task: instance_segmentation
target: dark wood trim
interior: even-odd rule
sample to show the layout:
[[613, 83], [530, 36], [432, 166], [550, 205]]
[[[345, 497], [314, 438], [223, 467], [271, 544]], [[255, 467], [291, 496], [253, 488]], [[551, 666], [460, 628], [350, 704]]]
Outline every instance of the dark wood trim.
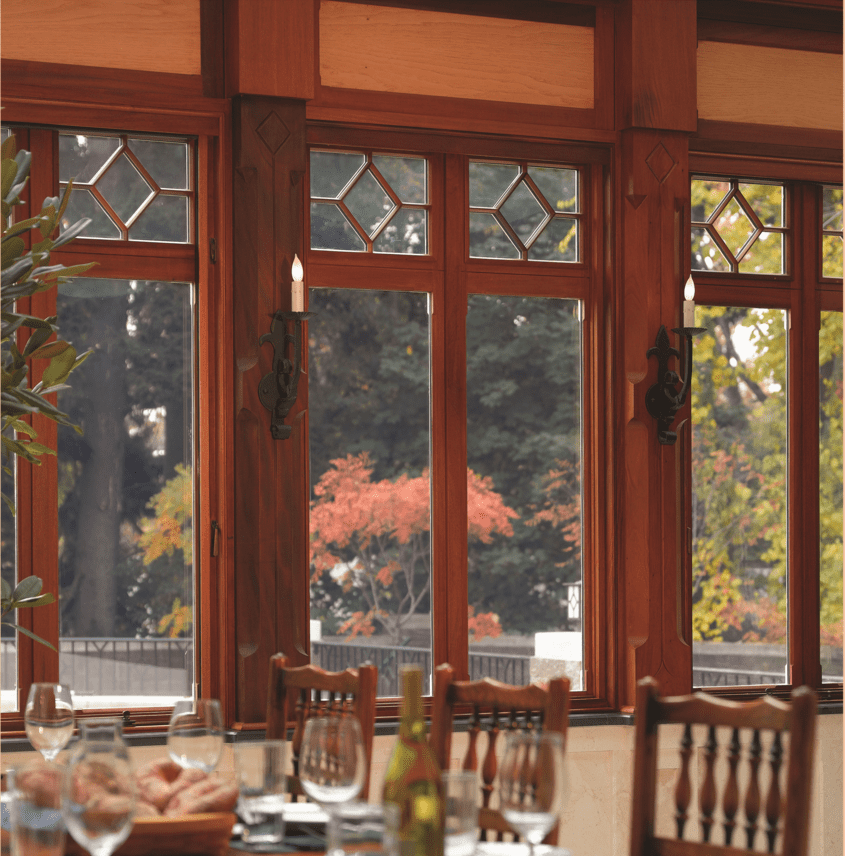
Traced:
[[440, 152], [444, 154], [465, 153], [472, 157], [506, 158], [554, 163], [558, 165], [593, 163], [609, 164], [611, 154], [605, 140], [593, 146], [581, 140], [572, 143], [562, 140], [556, 141], [516, 138], [512, 136], [492, 137], [477, 133], [450, 133], [446, 131], [415, 131], [410, 129], [359, 127], [331, 122], [309, 122], [307, 133], [308, 145], [316, 146], [348, 147], [358, 149], [373, 149], [373, 140], [379, 140], [378, 152], [393, 150], [418, 153]]
[[751, 156], [741, 155], [690, 153], [690, 166], [691, 174], [723, 175], [733, 177], [751, 177], [761, 179], [774, 179], [784, 181], [811, 181], [841, 185], [843, 176], [842, 164], [818, 162], [796, 161], [772, 158], [755, 158]]
[[698, 17], [698, 41], [724, 42], [755, 46], [769, 47], [837, 54], [842, 54], [843, 46], [841, 33], [761, 25], [735, 21], [725, 21]]
[[838, 34], [841, 38], [843, 23], [842, 0], [698, 0], [697, 15], [700, 20], [711, 20], [803, 30], [810, 30]]
[[119, 104], [162, 107], [164, 101], [169, 109], [182, 107], [203, 98], [203, 76], [107, 68], [91, 66], [4, 59], [0, 63], [0, 71], [3, 79], [4, 97], [11, 92], [19, 97], [39, 99], [49, 102], [89, 102], [105, 105]]
[[200, 34], [202, 93], [206, 97], [220, 98], [225, 97], [225, 85], [224, 0], [203, 0], [200, 4]]
[[[595, 0], [591, 0], [590, 4], [575, 2], [568, 0], [520, 0], [519, 4], [510, 0], [487, 0], [483, 3], [479, 3], [475, 0], [345, 0], [348, 2], [397, 8], [414, 9], [472, 16], [491, 17], [548, 23], [590, 27], [595, 26]], [[602, 5], [603, 0], [598, 0], [598, 5]]]
[[596, 109], [573, 108], [399, 93], [320, 86], [316, 88], [315, 98], [306, 105], [308, 122], [321, 121], [358, 125], [409, 128], [429, 128], [434, 130], [507, 135], [524, 138], [589, 139], [610, 142], [614, 135], [596, 128]]
[[707, 120], [699, 119], [696, 133], [690, 137], [690, 151], [731, 155], [745, 155], [755, 158], [776, 158], [788, 160], [836, 163], [841, 165], [843, 153], [843, 136], [841, 131], [800, 128]]

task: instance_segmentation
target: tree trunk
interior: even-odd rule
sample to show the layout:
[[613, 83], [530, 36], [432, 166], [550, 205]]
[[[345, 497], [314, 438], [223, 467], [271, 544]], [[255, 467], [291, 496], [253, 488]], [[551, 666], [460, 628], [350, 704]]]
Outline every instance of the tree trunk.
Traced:
[[114, 636], [117, 598], [115, 571], [119, 558], [119, 536], [123, 499], [123, 475], [126, 398], [124, 340], [126, 325], [126, 299], [114, 297], [101, 300], [95, 329], [91, 331], [95, 352], [84, 365], [87, 403], [83, 425], [85, 442], [90, 452], [83, 464], [79, 482], [78, 530], [74, 571], [75, 593], [67, 636]]

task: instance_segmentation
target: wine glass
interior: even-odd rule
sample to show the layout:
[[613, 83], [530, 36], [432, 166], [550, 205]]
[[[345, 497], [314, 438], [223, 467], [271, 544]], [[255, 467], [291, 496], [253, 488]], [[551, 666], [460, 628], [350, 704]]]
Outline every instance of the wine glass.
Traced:
[[80, 740], [70, 758], [64, 772], [62, 795], [62, 814], [68, 831], [78, 844], [87, 849], [92, 856], [110, 856], [130, 834], [133, 825], [137, 799], [136, 785], [131, 769], [126, 745], [122, 737], [122, 722], [118, 719], [84, 720], [80, 723]]
[[298, 771], [303, 790], [331, 816], [333, 808], [354, 799], [361, 791], [367, 770], [362, 733], [359, 721], [353, 716], [329, 716], [310, 719], [306, 722], [300, 751]]
[[188, 699], [176, 702], [169, 724], [167, 742], [170, 758], [185, 769], [198, 769], [208, 773], [214, 770], [222, 754], [224, 740], [220, 702], [212, 699]]
[[66, 746], [72, 735], [74, 727], [74, 711], [70, 690], [66, 685], [55, 683], [33, 683], [30, 688], [24, 714], [26, 735], [34, 748], [41, 752], [45, 760], [53, 761], [62, 749]]
[[553, 828], [558, 818], [558, 811], [565, 784], [563, 735], [553, 732], [514, 732], [508, 735], [499, 775], [500, 810], [504, 818], [516, 833], [528, 842], [531, 856], [535, 848]]

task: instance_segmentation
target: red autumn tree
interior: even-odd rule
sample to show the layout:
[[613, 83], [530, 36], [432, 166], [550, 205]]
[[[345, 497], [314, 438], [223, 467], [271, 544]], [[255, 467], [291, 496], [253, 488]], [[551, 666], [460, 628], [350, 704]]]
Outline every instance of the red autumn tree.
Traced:
[[[416, 478], [404, 474], [395, 480], [370, 481], [373, 469], [368, 452], [330, 461], [331, 467], [317, 482], [311, 510], [311, 583], [328, 573], [341, 584], [350, 602], [362, 608], [352, 610], [340, 629], [341, 633], [372, 635], [378, 626], [399, 645], [409, 618], [429, 602], [431, 559], [428, 533], [430, 529], [430, 487], [428, 470]], [[493, 489], [492, 479], [481, 477], [468, 470], [468, 539], [489, 543], [495, 533], [510, 537], [514, 533], [510, 521], [518, 516]], [[488, 621], [478, 627], [476, 635], [497, 635], [491, 615]]]

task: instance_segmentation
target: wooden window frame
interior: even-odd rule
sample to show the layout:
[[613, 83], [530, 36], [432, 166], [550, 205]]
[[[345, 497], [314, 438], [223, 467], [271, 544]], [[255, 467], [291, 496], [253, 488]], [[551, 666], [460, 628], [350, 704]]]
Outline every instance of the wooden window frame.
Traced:
[[[225, 539], [219, 538], [212, 555], [212, 519], [223, 533], [231, 531], [231, 500], [226, 490], [226, 463], [232, 458], [228, 439], [231, 421], [228, 396], [220, 392], [231, 384], [231, 313], [230, 228], [225, 200], [229, 197], [230, 130], [228, 101], [201, 98], [193, 83], [181, 75], [139, 75], [137, 80], [125, 80], [122, 102], [136, 107], [99, 103], [103, 96], [82, 86], [59, 102], [52, 82], [42, 93], [36, 85], [4, 97], [3, 125], [27, 129], [18, 139], [19, 148], [45, 147], [48, 137], [60, 129], [184, 137], [194, 139], [197, 210], [190, 244], [90, 239], [79, 239], [52, 255], [65, 264], [97, 260], [96, 276], [127, 277], [130, 262], [132, 278], [193, 282], [196, 288], [195, 449], [197, 510], [194, 519], [200, 619], [196, 628], [196, 681], [203, 696], [220, 698], [231, 706], [234, 689], [229, 690], [224, 659], [226, 637], [212, 628], [232, 625], [225, 583], [231, 576]], [[45, 591], [58, 591], [57, 549], [58, 535], [55, 458], [49, 456], [41, 467], [18, 467], [18, 576], [41, 575]], [[32, 682], [59, 680], [58, 654], [19, 634], [18, 657], [18, 711], [2, 714], [2, 737], [24, 735], [22, 706]], [[58, 145], [47, 170], [38, 165], [24, 194], [27, 204], [58, 192]], [[52, 607], [22, 611], [17, 620], [58, 647], [58, 608]], [[130, 709], [127, 732], [163, 729], [169, 720], [171, 707]], [[57, 302], [55, 289], [31, 297], [34, 313], [51, 315]], [[13, 71], [35, 80], [50, 79], [38, 63], [18, 63]], [[161, 110], [161, 78], [173, 80], [176, 95], [169, 110]], [[44, 420], [38, 438], [55, 447], [57, 432], [55, 424]], [[85, 711], [89, 716], [114, 715], [115, 708]], [[28, 522], [39, 520], [37, 537]]]
[[[584, 534], [582, 549], [583, 585], [586, 593], [583, 614], [585, 689], [573, 695], [573, 706], [585, 710], [612, 710], [612, 606], [607, 522], [613, 483], [597, 462], [607, 459], [606, 436], [598, 415], [607, 397], [607, 346], [601, 308], [606, 299], [605, 194], [610, 178], [610, 153], [605, 147], [570, 146], [395, 131], [358, 130], [341, 126], [310, 125], [307, 132], [308, 149], [331, 149], [426, 155], [429, 159], [430, 188], [429, 249], [428, 255], [390, 255], [310, 249], [309, 200], [305, 200], [304, 266], [309, 287], [373, 288], [396, 291], [427, 291], [432, 298], [431, 338], [432, 408], [432, 557], [433, 665], [449, 662], [462, 677], [468, 677], [466, 493], [467, 444], [466, 429], [466, 313], [468, 293], [495, 293], [580, 299], [584, 308], [582, 359]], [[481, 159], [578, 167], [581, 171], [580, 260], [576, 262], [469, 258], [469, 161]], [[395, 718], [398, 708], [396, 699], [379, 699], [378, 718]]]
[[[767, 179], [783, 183], [786, 195], [785, 218], [789, 228], [784, 254], [790, 263], [785, 275], [694, 271], [697, 304], [785, 309], [788, 316], [788, 390], [787, 414], [789, 445], [787, 452], [788, 601], [790, 605], [788, 632], [789, 682], [762, 690], [768, 694], [786, 698], [793, 687], [805, 684], [815, 689], [821, 699], [842, 700], [842, 684], [821, 683], [819, 600], [819, 521], [818, 498], [819, 469], [818, 454], [819, 443], [818, 420], [806, 416], [819, 413], [818, 362], [820, 312], [827, 310], [842, 311], [843, 280], [822, 277], [821, 263], [821, 222], [822, 186], [842, 183], [841, 165], [796, 163], [690, 154], [690, 177], [729, 177], [744, 181]], [[706, 687], [706, 691], [729, 698], [742, 699], [760, 695], [760, 687]], [[685, 526], [689, 526], [691, 503], [691, 478], [687, 478], [685, 497]], [[686, 603], [687, 638], [691, 638], [691, 603]], [[692, 554], [687, 551], [685, 573], [691, 579]], [[686, 445], [686, 472], [691, 474], [691, 449]]]

